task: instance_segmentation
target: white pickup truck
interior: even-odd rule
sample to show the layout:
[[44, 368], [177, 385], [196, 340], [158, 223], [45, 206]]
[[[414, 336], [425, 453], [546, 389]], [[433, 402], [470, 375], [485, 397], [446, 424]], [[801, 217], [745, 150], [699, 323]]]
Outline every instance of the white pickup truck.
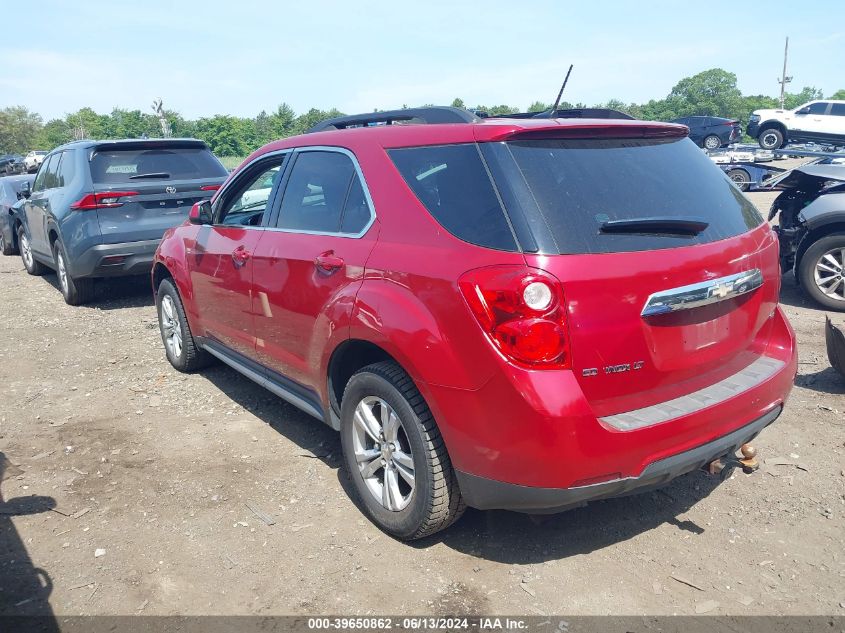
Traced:
[[836, 146], [845, 146], [845, 100], [818, 100], [809, 102], [793, 110], [773, 109], [756, 110], [751, 114], [747, 130], [748, 135], [756, 138], [762, 148], [771, 150], [780, 148], [789, 143], [806, 142], [813, 142]]

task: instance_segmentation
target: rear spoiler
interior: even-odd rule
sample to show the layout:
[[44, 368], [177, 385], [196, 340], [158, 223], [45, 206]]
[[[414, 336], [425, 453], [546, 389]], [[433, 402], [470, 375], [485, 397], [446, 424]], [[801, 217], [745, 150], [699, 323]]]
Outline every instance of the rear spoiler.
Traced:
[[109, 151], [124, 151], [154, 149], [209, 149], [206, 143], [197, 139], [139, 139], [135, 140], [106, 141], [98, 143], [91, 148], [92, 155], [98, 152]]
[[641, 138], [662, 139], [683, 138], [687, 136], [689, 131], [687, 127], [681, 125], [621, 120], [615, 121], [591, 120], [578, 125], [562, 125], [551, 122], [547, 125], [519, 128], [502, 132], [493, 132], [490, 138], [478, 139], [492, 141], [515, 140], [565, 139], [636, 139]]

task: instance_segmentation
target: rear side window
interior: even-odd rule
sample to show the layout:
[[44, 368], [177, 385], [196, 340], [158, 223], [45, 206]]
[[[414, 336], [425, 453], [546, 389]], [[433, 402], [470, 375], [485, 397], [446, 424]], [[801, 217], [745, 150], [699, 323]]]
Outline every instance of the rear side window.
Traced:
[[225, 177], [227, 173], [225, 169], [208, 149], [195, 147], [107, 149], [95, 152], [90, 162], [92, 181], [98, 184], [122, 183], [142, 180], [184, 180]]
[[517, 251], [517, 245], [497, 195], [475, 144], [454, 145], [393, 149], [389, 154], [395, 165], [409, 187], [438, 223], [459, 239], [481, 246], [500, 250]]
[[830, 114], [836, 116], [845, 116], [845, 104], [835, 103], [831, 105], [831, 110]]
[[[526, 213], [539, 213], [543, 221], [537, 224], [548, 227], [559, 254], [594, 253], [652, 250], [707, 243], [735, 236], [761, 224], [763, 220], [756, 209], [695, 144], [688, 139], [656, 140], [538, 140], [509, 142], [499, 146], [496, 155], [505, 162], [512, 160], [516, 167], [508, 177], [524, 179], [536, 207]], [[640, 220], [645, 218], [692, 219], [705, 221], [709, 225], [697, 235], [680, 235], [670, 232], [611, 232], [603, 230], [605, 223], [616, 220]]]
[[277, 224], [279, 228], [294, 231], [355, 234], [361, 232], [369, 222], [371, 217], [370, 208], [364, 194], [361, 182], [351, 158], [344, 153], [329, 151], [306, 151], [298, 154], [285, 189]]

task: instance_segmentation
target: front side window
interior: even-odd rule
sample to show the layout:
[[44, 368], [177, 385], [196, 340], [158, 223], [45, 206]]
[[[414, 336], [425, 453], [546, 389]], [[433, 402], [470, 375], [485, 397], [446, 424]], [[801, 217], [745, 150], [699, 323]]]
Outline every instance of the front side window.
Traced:
[[44, 160], [40, 168], [33, 185], [33, 192], [40, 191], [46, 188], [45, 183], [46, 175], [51, 165], [54, 161], [58, 161], [59, 154], [55, 154]]
[[63, 152], [54, 154], [50, 161], [50, 162], [44, 175], [43, 184], [43, 189], [51, 189], [59, 187], [59, 181], [58, 174], [60, 167], [60, 163], [62, 162]]
[[236, 183], [232, 195], [226, 195], [218, 213], [218, 220], [215, 224], [249, 226], [260, 226], [262, 222], [273, 189], [281, 173], [281, 168], [284, 157], [279, 156], [260, 164], [243, 175], [242, 183]]
[[360, 179], [351, 158], [343, 153], [332, 151], [305, 151], [298, 154], [284, 192], [277, 226], [282, 229], [308, 232], [357, 234], [362, 231], [370, 221], [371, 213]]
[[814, 115], [821, 115], [826, 113], [827, 108], [828, 104], [825, 102], [817, 102], [809, 105], [809, 114]]

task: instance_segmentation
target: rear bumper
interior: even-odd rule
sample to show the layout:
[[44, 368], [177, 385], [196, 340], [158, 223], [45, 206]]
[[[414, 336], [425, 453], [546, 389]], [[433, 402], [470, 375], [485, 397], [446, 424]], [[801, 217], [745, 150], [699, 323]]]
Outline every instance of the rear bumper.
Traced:
[[679, 476], [704, 467], [715, 459], [737, 451], [741, 445], [753, 439], [763, 429], [776, 420], [783, 408], [779, 404], [772, 410], [750, 423], [728, 434], [690, 450], [650, 463], [639, 476], [616, 479], [595, 484], [568, 488], [546, 488], [523, 486], [484, 478], [458, 471], [457, 475], [462, 496], [467, 505], [482, 510], [501, 509], [540, 514], [558, 512], [581, 505], [586, 502], [640, 492], [663, 485]]
[[[595, 411], [572, 371], [531, 371], [503, 365], [503, 371], [495, 371], [488, 382], [476, 390], [464, 390], [420, 382], [419, 387], [438, 422], [452, 462], [468, 491], [468, 504], [489, 507], [558, 508], [583, 501], [581, 493], [599, 484], [610, 486], [595, 493], [600, 496], [624, 493], [628, 488], [650, 485], [656, 464], [730, 436], [782, 408], [791, 389], [798, 364], [794, 333], [778, 307], [768, 326], [767, 340], [758, 351], [764, 372], [752, 362], [738, 374], [725, 377], [726, 383], [696, 383], [696, 389], [680, 392], [674, 400], [667, 398], [639, 410], [617, 415]], [[491, 495], [483, 492], [485, 479], [529, 496], [523, 505], [506, 494], [503, 501], [488, 506]], [[695, 468], [694, 464], [687, 469], [673, 467], [668, 471], [671, 477]], [[760, 431], [755, 426], [752, 432], [743, 431], [740, 443]], [[533, 501], [535, 492], [541, 498], [552, 496], [552, 501]], [[576, 493], [565, 492], [579, 489], [573, 502], [567, 499]], [[655, 476], [666, 477], [662, 469]]]
[[155, 252], [160, 242], [160, 239], [112, 244], [103, 244], [94, 246], [75, 258], [71, 264], [71, 275], [78, 278], [83, 277], [106, 277], [144, 275], [149, 273], [152, 268]]

